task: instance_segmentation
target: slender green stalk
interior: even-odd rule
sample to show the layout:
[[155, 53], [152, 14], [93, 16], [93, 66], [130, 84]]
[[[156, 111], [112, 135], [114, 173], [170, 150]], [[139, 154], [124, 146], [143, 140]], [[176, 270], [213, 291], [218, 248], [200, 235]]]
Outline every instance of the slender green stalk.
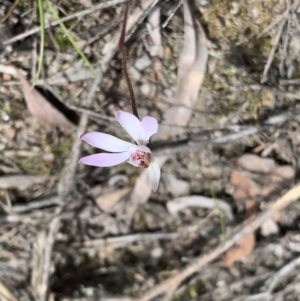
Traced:
[[40, 48], [38, 62], [38, 66], [37, 70], [33, 84], [33, 88], [34, 87], [39, 79], [41, 72], [43, 64], [44, 53], [45, 35], [45, 22], [43, 4], [43, 0], [38, 0], [38, 6], [40, 25]]
[[[74, 48], [83, 60], [85, 63], [94, 74], [96, 74], [96, 71], [91, 63], [85, 55], [72, 36], [67, 28], [64, 24], [65, 23], [60, 23], [60, 26], [63, 31], [65, 35], [68, 39]], [[51, 13], [54, 17], [54, 18], [59, 19], [59, 16], [57, 11], [50, 1], [48, 0], [46, 0], [48, 7]], [[41, 1], [43, 0], [38, 0]]]
[[213, 199], [218, 212], [218, 215], [220, 223], [222, 235], [222, 241], [225, 242], [226, 240], [226, 228], [225, 224], [224, 217], [223, 213], [219, 206], [216, 196], [212, 187], [211, 185], [210, 187], [210, 193]]

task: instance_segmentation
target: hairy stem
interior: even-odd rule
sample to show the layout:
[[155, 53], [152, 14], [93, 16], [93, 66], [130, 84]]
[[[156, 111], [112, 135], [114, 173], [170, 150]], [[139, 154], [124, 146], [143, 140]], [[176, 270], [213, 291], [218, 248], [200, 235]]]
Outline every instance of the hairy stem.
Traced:
[[125, 43], [126, 27], [130, 0], [125, 3], [124, 18], [123, 20], [121, 34], [119, 42], [119, 49], [121, 53], [122, 57], [122, 68], [124, 76], [126, 81], [130, 96], [130, 100], [133, 114], [139, 119], [134, 92], [130, 78], [128, 73], [127, 64], [127, 56], [125, 47]]

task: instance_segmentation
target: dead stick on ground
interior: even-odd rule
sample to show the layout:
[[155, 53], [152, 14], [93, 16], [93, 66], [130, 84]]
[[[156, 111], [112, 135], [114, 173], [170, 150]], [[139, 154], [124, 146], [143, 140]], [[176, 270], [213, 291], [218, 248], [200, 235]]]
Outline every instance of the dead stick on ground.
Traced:
[[283, 29], [289, 17], [290, 13], [294, 13], [297, 9], [299, 5], [300, 1], [298, 0], [294, 2], [292, 6], [290, 6], [289, 0], [287, 3], [287, 7], [286, 12], [282, 15], [284, 16], [282, 22], [280, 26], [271, 51], [269, 55], [268, 60], [265, 66], [261, 81], [261, 83], [265, 83], [267, 80], [267, 76], [270, 68], [275, 56], [275, 53], [276, 51], [282, 35]]
[[[81, 141], [79, 137], [86, 129], [88, 122], [88, 115], [83, 113], [81, 116], [79, 124], [74, 141], [71, 152], [71, 157], [69, 161], [65, 166], [62, 173], [61, 179], [58, 185], [59, 203], [62, 205], [57, 213], [59, 214], [55, 216], [51, 223], [49, 228], [49, 232], [47, 238], [47, 244], [45, 248], [45, 253], [43, 265], [43, 270], [41, 287], [42, 287], [41, 295], [39, 296], [39, 300], [43, 301], [47, 300], [48, 283], [49, 279], [49, 274], [51, 262], [51, 257], [55, 241], [55, 237], [59, 228], [61, 218], [60, 214], [63, 208], [63, 205], [67, 203], [68, 199], [73, 189], [75, 181], [75, 175], [77, 166], [81, 151]], [[98, 68], [98, 75], [94, 82], [92, 86], [87, 100], [86, 105], [89, 108], [92, 104], [96, 94], [97, 89], [102, 79], [102, 74]]]
[[266, 82], [268, 78], [268, 73], [274, 59], [277, 48], [279, 44], [282, 33], [287, 20], [288, 16], [286, 16], [281, 23], [276, 37], [272, 48], [268, 58], [268, 60], [265, 66], [262, 77], [261, 82], [262, 84]]
[[279, 65], [279, 69], [281, 77], [284, 78], [285, 76], [285, 61], [287, 53], [288, 48], [289, 36], [291, 20], [291, 16], [290, 15], [287, 21], [287, 26], [285, 34], [283, 46], [283, 50], [281, 56], [281, 60]]
[[[85, 10], [81, 11], [75, 13], [54, 21], [48, 24], [46, 24], [45, 29], [47, 29], [51, 27], [59, 25], [61, 23], [66, 22], [75, 18], [79, 18], [90, 14], [102, 9], [114, 6], [123, 3], [128, 0], [114, 0], [103, 3], [101, 3], [90, 8]], [[33, 28], [10, 39], [6, 41], [3, 42], [3, 45], [8, 45], [23, 39], [40, 31], [40, 28], [41, 27], [37, 26]]]
[[53, 220], [51, 222], [49, 228], [47, 239], [47, 245], [45, 246], [44, 257], [45, 259], [43, 263], [42, 272], [41, 289], [39, 299], [41, 301], [46, 301], [47, 299], [47, 293], [49, 273], [51, 266], [51, 257], [52, 251], [55, 241], [55, 235], [57, 232], [59, 227], [60, 221], [60, 216], [55, 216]]
[[275, 275], [270, 278], [271, 282], [268, 288], [267, 292], [270, 294], [272, 293], [277, 286], [279, 282], [298, 267], [299, 267], [300, 263], [300, 256], [295, 259], [291, 261], [279, 270]]
[[153, 287], [149, 292], [144, 294], [144, 296], [137, 300], [142, 301], [147, 301], [152, 299], [160, 295], [168, 294], [168, 298], [170, 299], [172, 295], [182, 282], [194, 274], [200, 271], [206, 265], [216, 259], [230, 248], [234, 246], [240, 239], [251, 233], [260, 227], [265, 221], [273, 216], [277, 212], [286, 207], [295, 201], [300, 198], [300, 184], [297, 184], [274, 203], [268, 209], [257, 216], [256, 218], [246, 225], [243, 226], [237, 231], [228, 238], [224, 244], [220, 244], [216, 249], [209, 253], [201, 256], [196, 259], [184, 269], [161, 283]]
[[3, 18], [0, 22], [0, 24], [4, 22], [5, 22], [5, 21], [12, 13], [15, 8], [18, 4], [20, 0], [15, 0], [11, 7], [10, 8], [8, 12]]
[[[60, 200], [65, 204], [65, 198], [69, 195], [73, 188], [74, 184], [74, 177], [81, 151], [81, 141], [79, 138], [86, 130], [89, 118], [89, 115], [85, 113], [82, 113], [76, 135], [75, 140], [72, 147], [71, 153], [72, 155], [68, 163], [65, 167], [63, 171], [61, 180], [58, 189], [59, 195], [64, 199]], [[98, 88], [103, 78], [102, 73], [98, 68], [98, 75], [94, 82], [92, 86], [86, 103], [86, 107], [89, 108], [91, 107], [95, 97]]]
[[[2, 296], [5, 300], [10, 301], [18, 301], [18, 300], [5, 285], [1, 282], [0, 283], [0, 296]], [[2, 301], [2, 298], [1, 299]]]
[[[297, 117], [300, 112], [298, 109], [293, 111], [289, 110], [281, 114], [268, 118], [263, 124], [247, 128], [239, 132], [230, 134], [215, 138], [208, 139], [196, 142], [190, 141], [183, 141], [183, 143], [179, 143], [174, 146], [164, 147], [166, 146], [162, 146], [154, 148], [153, 154], [156, 156], [161, 156], [166, 155], [168, 156], [172, 154], [180, 153], [188, 151], [192, 149], [200, 149], [205, 147], [209, 145], [217, 145], [226, 143], [250, 136], [267, 129], [274, 125], [285, 122], [292, 119]], [[300, 100], [300, 93], [299, 98]]]
[[287, 264], [284, 266], [270, 278], [267, 282], [269, 282], [268, 288], [265, 292], [253, 295], [248, 297], [244, 299], [245, 301], [266, 300], [274, 300], [274, 297], [272, 297], [272, 293], [277, 286], [280, 281], [288, 276], [288, 274], [292, 273], [300, 264], [300, 257], [297, 257], [297, 258], [291, 261]]

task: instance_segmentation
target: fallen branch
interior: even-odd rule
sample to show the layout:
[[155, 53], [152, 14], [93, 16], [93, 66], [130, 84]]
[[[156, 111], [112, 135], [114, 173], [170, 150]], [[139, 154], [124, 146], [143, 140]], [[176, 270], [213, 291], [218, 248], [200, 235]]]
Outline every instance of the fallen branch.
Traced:
[[101, 239], [97, 239], [89, 241], [87, 241], [82, 244], [74, 243], [71, 248], [76, 247], [84, 248], [99, 247], [108, 247], [119, 248], [127, 246], [129, 244], [139, 241], [147, 241], [168, 240], [172, 240], [178, 238], [179, 234], [177, 233], [141, 233], [137, 234], [134, 234], [115, 237], [110, 237]]
[[[114, 6], [118, 4], [124, 3], [126, 0], [114, 0], [103, 3], [100, 3], [96, 5], [91, 8], [81, 11], [75, 13], [64, 17], [58, 20], [56, 20], [50, 23], [46, 24], [45, 29], [47, 29], [51, 27], [59, 25], [61, 23], [69, 21], [75, 18], [81, 18], [86, 15], [88, 15], [99, 10]], [[41, 27], [37, 26], [33, 28], [10, 39], [6, 41], [3, 42], [3, 45], [8, 45], [23, 39], [40, 31], [40, 28]]]
[[263, 301], [264, 300], [272, 300], [272, 293], [277, 286], [279, 282], [289, 274], [293, 272], [294, 270], [300, 266], [300, 257], [297, 257], [297, 258], [291, 261], [283, 267], [268, 280], [269, 284], [267, 289], [265, 292], [250, 296], [246, 298], [245, 297], [245, 301], [250, 301], [259, 300]]
[[[269, 128], [274, 125], [285, 122], [292, 119], [297, 117], [300, 112], [299, 110], [290, 110], [283, 113], [269, 118], [261, 124], [256, 126], [251, 126], [239, 132], [226, 135], [220, 137], [203, 140], [196, 142], [188, 140], [185, 140], [174, 143], [174, 146], [165, 146], [161, 145], [156, 147], [154, 146], [149, 146], [154, 149], [153, 154], [156, 156], [169, 156], [169, 155], [188, 151], [192, 149], [200, 149], [205, 147], [209, 145], [217, 145], [226, 143], [250, 136], [258, 133]], [[300, 99], [300, 94], [298, 95], [292, 95], [295, 97], [292, 99]], [[282, 93], [286, 93], [283, 90]], [[299, 98], [294, 98], [297, 96]]]
[[256, 218], [240, 228], [228, 238], [224, 244], [222, 243], [211, 252], [200, 256], [194, 260], [194, 261], [181, 271], [159, 284], [155, 286], [148, 292], [143, 295], [138, 301], [148, 301], [158, 296], [167, 294], [169, 300], [171, 298], [174, 292], [182, 282], [194, 274], [198, 272], [209, 263], [216, 259], [225, 252], [232, 247], [242, 238], [256, 230], [268, 219], [272, 217], [277, 212], [283, 209], [295, 201], [300, 198], [300, 184], [297, 184], [276, 201], [267, 209], [256, 217]]

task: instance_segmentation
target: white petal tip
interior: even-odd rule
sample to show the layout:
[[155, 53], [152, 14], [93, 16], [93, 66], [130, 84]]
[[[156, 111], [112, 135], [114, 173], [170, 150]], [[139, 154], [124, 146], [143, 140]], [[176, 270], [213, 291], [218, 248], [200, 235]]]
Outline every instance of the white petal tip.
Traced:
[[157, 163], [153, 161], [150, 165], [148, 169], [149, 173], [150, 184], [154, 192], [157, 191], [159, 184], [161, 173], [160, 168]]

